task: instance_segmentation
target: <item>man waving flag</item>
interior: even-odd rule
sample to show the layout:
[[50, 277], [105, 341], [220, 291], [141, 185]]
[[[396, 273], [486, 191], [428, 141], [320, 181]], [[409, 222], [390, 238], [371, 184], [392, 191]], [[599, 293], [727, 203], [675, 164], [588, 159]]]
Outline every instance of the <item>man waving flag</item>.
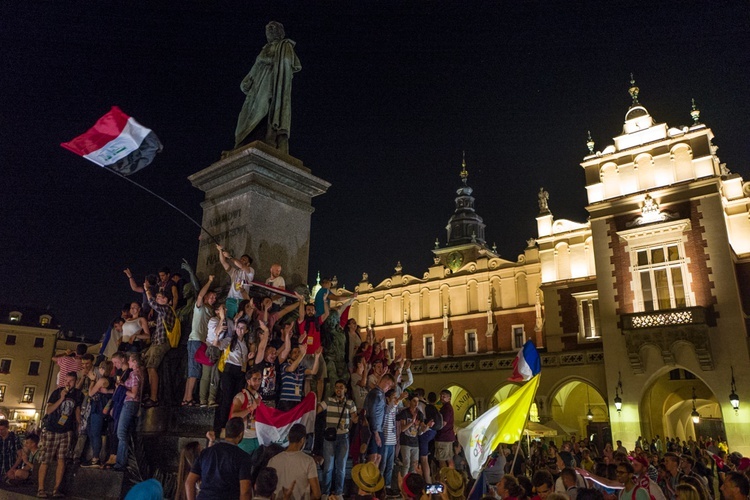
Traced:
[[86, 132], [68, 142], [62, 143], [61, 146], [99, 165], [110, 169], [121, 175], [126, 176], [134, 173], [148, 166], [162, 149], [162, 145], [157, 136], [149, 129], [141, 125], [134, 119], [123, 112], [118, 107], [113, 106], [110, 111], [103, 116]]
[[488, 457], [500, 443], [512, 444], [520, 439], [529, 417], [529, 412], [539, 384], [541, 365], [538, 353], [532, 341], [527, 341], [514, 362], [514, 375], [508, 380], [515, 381], [528, 381], [506, 399], [488, 410], [471, 424], [458, 432], [457, 437], [463, 448], [471, 473], [474, 478], [478, 477]]

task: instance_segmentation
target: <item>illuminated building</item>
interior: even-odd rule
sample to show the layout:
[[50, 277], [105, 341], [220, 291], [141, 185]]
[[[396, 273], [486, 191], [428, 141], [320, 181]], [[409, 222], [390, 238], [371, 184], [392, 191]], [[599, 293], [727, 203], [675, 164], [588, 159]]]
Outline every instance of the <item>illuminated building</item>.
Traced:
[[[631, 81], [632, 106], [627, 110], [622, 134], [614, 138], [614, 144], [596, 152], [589, 137], [589, 153], [582, 161], [590, 220], [582, 223], [554, 218], [544, 190], [539, 192], [538, 238], [530, 241], [515, 262], [500, 258], [484, 241], [484, 221], [477, 215], [465, 165], [453, 215], [448, 223], [446, 246], [435, 245], [434, 262], [421, 277], [405, 274], [399, 264], [392, 276], [374, 285], [364, 275], [351, 313], [361, 326], [371, 325], [393, 355], [402, 354], [414, 360], [415, 386], [431, 391], [452, 388], [458, 420], [470, 420], [516, 388], [506, 380], [516, 351], [528, 337], [540, 348], [544, 371], [533, 411], [561, 434], [596, 434], [598, 440], [620, 439], [627, 444], [638, 438], [726, 435], [731, 449], [750, 453], [750, 437], [740, 429], [743, 419], [742, 402], [750, 401], [750, 356], [747, 343], [747, 313], [750, 307], [750, 185], [719, 162], [711, 130], [699, 121], [700, 113], [693, 105], [691, 126], [676, 128], [655, 121], [638, 99], [639, 90]], [[729, 399], [730, 389], [741, 403], [736, 413]], [[697, 424], [691, 418], [694, 404], [701, 417]]]

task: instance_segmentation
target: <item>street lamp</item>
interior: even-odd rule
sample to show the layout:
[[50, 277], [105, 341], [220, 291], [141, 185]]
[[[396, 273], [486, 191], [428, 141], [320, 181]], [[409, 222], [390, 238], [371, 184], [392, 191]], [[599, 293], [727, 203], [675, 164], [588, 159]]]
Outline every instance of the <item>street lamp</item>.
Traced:
[[697, 412], [695, 404], [696, 396], [695, 392], [695, 388], [693, 386], [692, 391], [692, 408], [691, 417], [694, 424], [698, 424], [700, 421], [700, 414]]
[[590, 402], [589, 397], [589, 388], [587, 384], [586, 386], [588, 411], [586, 416], [589, 421], [592, 421], [594, 416], [591, 410]]
[[735, 381], [733, 373], [733, 367], [731, 367], [731, 392], [729, 396], [730, 402], [737, 415], [739, 407], [739, 397], [736, 393], [736, 388]]

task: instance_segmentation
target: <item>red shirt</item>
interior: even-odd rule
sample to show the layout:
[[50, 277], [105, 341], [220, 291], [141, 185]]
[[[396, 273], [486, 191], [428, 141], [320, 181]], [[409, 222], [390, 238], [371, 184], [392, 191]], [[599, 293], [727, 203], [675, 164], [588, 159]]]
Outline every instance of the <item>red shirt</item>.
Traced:
[[298, 324], [300, 332], [300, 337], [307, 333], [306, 344], [307, 342], [307, 354], [314, 354], [321, 345], [320, 332], [320, 324], [318, 318], [303, 318], [298, 320]]

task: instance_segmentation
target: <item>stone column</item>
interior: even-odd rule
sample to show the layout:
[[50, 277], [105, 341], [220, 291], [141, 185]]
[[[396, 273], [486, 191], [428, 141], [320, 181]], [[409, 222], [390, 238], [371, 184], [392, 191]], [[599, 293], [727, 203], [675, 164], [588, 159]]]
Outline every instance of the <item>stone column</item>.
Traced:
[[[279, 263], [288, 288], [307, 282], [311, 215], [314, 210], [311, 204], [312, 197], [325, 193], [330, 186], [328, 182], [311, 174], [310, 170], [299, 160], [283, 153], [257, 140], [189, 177], [193, 186], [205, 192], [202, 225], [215, 236], [218, 241], [236, 257], [246, 253], [252, 257], [257, 281], [263, 281], [268, 277], [271, 264]], [[197, 273], [203, 280], [210, 274], [215, 274], [220, 283], [228, 283], [228, 276], [220, 264], [214, 240], [203, 232], [199, 246]]]

